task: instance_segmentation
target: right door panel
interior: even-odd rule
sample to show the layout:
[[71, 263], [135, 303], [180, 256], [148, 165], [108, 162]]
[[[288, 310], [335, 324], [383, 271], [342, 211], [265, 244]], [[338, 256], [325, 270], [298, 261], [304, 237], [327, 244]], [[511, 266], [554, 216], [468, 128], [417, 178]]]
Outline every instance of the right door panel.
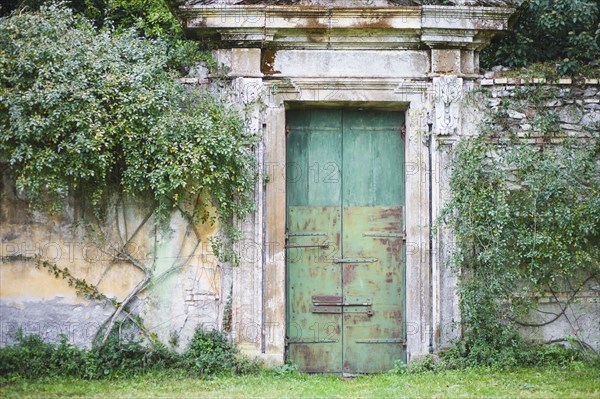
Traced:
[[348, 373], [369, 373], [392, 369], [395, 360], [403, 359], [404, 346], [403, 315], [403, 251], [404, 229], [403, 217], [404, 193], [404, 145], [401, 135], [403, 123], [399, 113], [345, 110], [343, 117], [343, 184], [342, 193], [343, 209], [342, 214], [343, 226], [342, 251], [345, 260], [342, 264], [342, 285], [345, 305], [343, 315], [343, 372]]

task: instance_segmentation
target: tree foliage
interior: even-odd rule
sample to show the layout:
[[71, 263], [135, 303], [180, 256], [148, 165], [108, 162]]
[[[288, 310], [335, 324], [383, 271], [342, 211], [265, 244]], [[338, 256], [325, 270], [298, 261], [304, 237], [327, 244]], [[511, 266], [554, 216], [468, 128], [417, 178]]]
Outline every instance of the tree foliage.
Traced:
[[[139, 33], [147, 37], [169, 36], [181, 39], [182, 31], [180, 26], [165, 4], [163, 0], [66, 0], [61, 3], [76, 13], [83, 16], [92, 22], [95, 27], [100, 28], [108, 24], [118, 29], [136, 28]], [[48, 0], [8, 0], [0, 11], [0, 16], [8, 16], [16, 10], [37, 11], [45, 4], [52, 3]]]
[[2, 8], [0, 6], [0, 16], [6, 17], [15, 12], [26, 12], [39, 11], [44, 5], [59, 4], [70, 9], [75, 13], [87, 19], [96, 28], [110, 27], [116, 32], [120, 32], [133, 30], [138, 36], [153, 39], [160, 38], [166, 46], [169, 57], [169, 67], [180, 72], [187, 73], [192, 65], [199, 61], [211, 64], [207, 66], [214, 68], [210, 55], [206, 50], [206, 43], [198, 41], [186, 40], [180, 25], [163, 0], [7, 0]]
[[519, 9], [514, 32], [491, 46], [482, 53], [482, 63], [484, 67], [490, 67], [494, 65], [502, 65], [512, 67], [526, 66], [538, 62], [553, 61], [559, 63], [559, 74], [572, 74], [580, 71], [581, 67], [600, 58], [600, 10], [597, 0], [526, 0]]
[[97, 29], [88, 20], [64, 7], [52, 5], [37, 12], [19, 13], [0, 19], [0, 155], [16, 174], [18, 188], [24, 191], [32, 202], [58, 210], [72, 190], [76, 190], [96, 206], [101, 206], [115, 186], [120, 193], [151, 195], [160, 214], [164, 214], [180, 201], [204, 198], [196, 204], [205, 220], [208, 216], [207, 205], [214, 202], [225, 221], [233, 215], [241, 216], [250, 209], [254, 177], [252, 145], [256, 139], [243, 130], [244, 120], [239, 112], [215, 95], [183, 88], [169, 68], [169, 44], [162, 40], [142, 38], [131, 30]]

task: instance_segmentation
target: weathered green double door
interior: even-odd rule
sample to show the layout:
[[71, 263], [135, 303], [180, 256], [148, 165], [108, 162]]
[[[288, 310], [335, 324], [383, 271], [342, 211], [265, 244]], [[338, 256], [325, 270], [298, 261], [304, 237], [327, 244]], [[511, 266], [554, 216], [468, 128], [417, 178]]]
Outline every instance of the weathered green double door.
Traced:
[[402, 137], [403, 113], [345, 109], [341, 110], [314, 110], [290, 111], [287, 115], [288, 134], [287, 139], [287, 342], [288, 358], [306, 372], [369, 373], [390, 370], [396, 360], [404, 359], [404, 294], [403, 252], [404, 228], [404, 142]]

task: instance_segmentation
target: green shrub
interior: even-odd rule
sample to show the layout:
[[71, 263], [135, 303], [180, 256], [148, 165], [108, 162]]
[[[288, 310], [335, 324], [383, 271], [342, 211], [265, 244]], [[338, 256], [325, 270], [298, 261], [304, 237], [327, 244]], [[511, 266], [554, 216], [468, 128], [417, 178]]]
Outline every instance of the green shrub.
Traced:
[[399, 361], [395, 362], [394, 368], [392, 372], [400, 375], [407, 374], [417, 374], [421, 373], [430, 372], [441, 371], [440, 363], [437, 360], [433, 355], [429, 354], [422, 359], [418, 361], [413, 361], [407, 364], [403, 361]]
[[298, 366], [290, 361], [286, 361], [284, 364], [275, 366], [272, 367], [271, 370], [277, 377], [296, 376], [299, 374]]
[[466, 339], [445, 350], [440, 351], [434, 355], [426, 355], [422, 360], [406, 364], [400, 361], [396, 362], [395, 367], [391, 372], [397, 374], [413, 374], [482, 367], [493, 369], [512, 369], [520, 367], [548, 367], [559, 366], [564, 367], [581, 363], [590, 365], [590, 360], [586, 359], [582, 352], [576, 349], [567, 347], [561, 344], [543, 345], [529, 345], [515, 336], [516, 342], [509, 346], [499, 349], [482, 340]]
[[[562, 136], [557, 115], [544, 106], [551, 94], [541, 89], [515, 91], [515, 96], [503, 101], [483, 126], [480, 135], [460, 140], [454, 148], [449, 200], [445, 205], [440, 220], [454, 232], [455, 248], [450, 258], [451, 264], [460, 274], [458, 287], [463, 337], [452, 358], [456, 367], [469, 366], [508, 367], [545, 364], [570, 360], [598, 359], [598, 355], [588, 350], [589, 345], [575, 340], [572, 349], [543, 346], [533, 348], [518, 335], [520, 326], [541, 327], [552, 322], [530, 323], [530, 315], [537, 309], [539, 297], [567, 292], [569, 300], [555, 316], [557, 320], [578, 297], [578, 293], [599, 281], [598, 265], [600, 261], [600, 139], [597, 131], [589, 130], [589, 139], [581, 140]], [[507, 109], [535, 109], [534, 126], [544, 135], [535, 146], [514, 133], [505, 123]], [[576, 357], [573, 349], [582, 349]]]
[[24, 336], [20, 330], [15, 337], [17, 344], [4, 348], [0, 350], [0, 375], [4, 375], [17, 374], [29, 378], [33, 378], [42, 376], [51, 371], [49, 366], [51, 366], [49, 361], [51, 352], [55, 347], [51, 344], [46, 343], [38, 336]]
[[94, 377], [96, 373], [97, 362], [90, 351], [80, 349], [68, 343], [67, 337], [63, 335], [59, 344], [48, 343], [43, 341], [38, 335], [24, 335], [20, 329], [14, 337], [16, 341], [14, 345], [0, 349], [0, 376], [17, 375], [26, 378], [38, 378], [48, 376], [60, 375], [87, 378]]
[[96, 377], [119, 378], [160, 370], [165, 370], [178, 367], [181, 355], [167, 348], [159, 342], [148, 342], [136, 327], [131, 323], [118, 322], [104, 343], [94, 345], [91, 351], [98, 368]]
[[239, 363], [236, 356], [237, 352], [231, 343], [227, 340], [225, 336], [216, 330], [206, 331], [200, 326], [197, 328], [183, 357], [187, 367], [197, 373], [203, 375], [217, 374], [225, 372], [235, 372]]

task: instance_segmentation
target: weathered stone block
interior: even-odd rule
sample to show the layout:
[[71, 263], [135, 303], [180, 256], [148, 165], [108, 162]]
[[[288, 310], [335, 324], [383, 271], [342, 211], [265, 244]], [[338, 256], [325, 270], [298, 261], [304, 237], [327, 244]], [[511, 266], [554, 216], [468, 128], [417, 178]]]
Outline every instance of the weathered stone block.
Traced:
[[584, 115], [580, 123], [584, 126], [592, 126], [596, 124], [600, 123], [600, 112], [596, 111], [594, 112], [588, 113]]
[[432, 67], [431, 69], [433, 73], [446, 74], [461, 74], [461, 51], [456, 49], [431, 49], [431, 59]]
[[583, 114], [580, 108], [575, 106], [569, 106], [564, 108], [563, 108], [558, 111], [558, 115], [561, 122], [571, 124], [578, 124], [582, 119]]
[[262, 77], [261, 68], [261, 50], [258, 48], [233, 48], [231, 54], [231, 70], [229, 75], [233, 77]]
[[595, 96], [598, 92], [598, 89], [594, 87], [588, 87], [583, 94], [584, 97], [591, 97]]
[[510, 118], [517, 119], [522, 119], [526, 118], [526, 115], [517, 111], [513, 110], [508, 110], [507, 113]]
[[476, 60], [475, 56], [474, 51], [470, 50], [461, 50], [461, 73], [466, 74], [473, 74], [478, 73], [477, 68], [478, 70], [479, 64]]

